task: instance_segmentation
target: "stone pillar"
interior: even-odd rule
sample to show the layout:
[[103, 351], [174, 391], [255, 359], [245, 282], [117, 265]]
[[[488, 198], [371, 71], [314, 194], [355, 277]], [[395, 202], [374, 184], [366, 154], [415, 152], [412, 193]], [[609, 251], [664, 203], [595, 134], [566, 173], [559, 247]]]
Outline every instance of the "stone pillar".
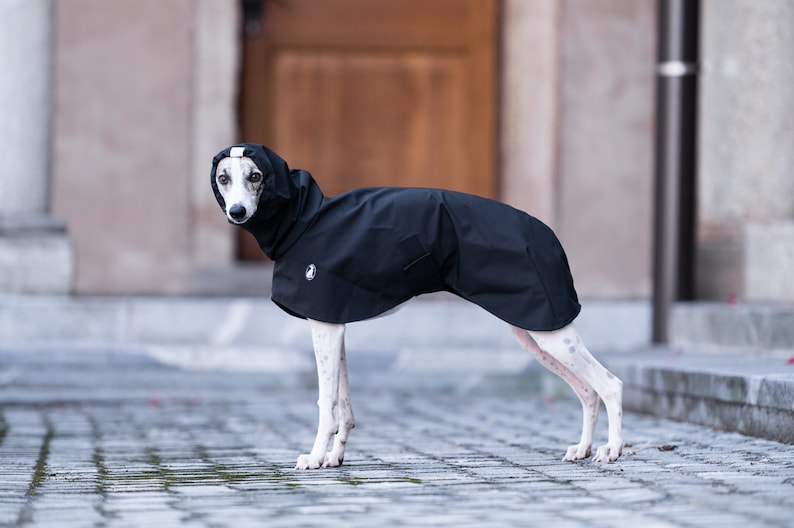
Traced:
[[51, 142], [52, 74], [52, 43], [53, 25], [51, 0], [3, 0], [0, 4], [0, 63], [3, 73], [0, 77], [0, 184], [0, 293], [66, 293], [70, 291], [73, 272], [71, 247], [63, 224], [49, 215], [49, 186]]
[[503, 58], [501, 134], [501, 188], [500, 199], [539, 218], [554, 228], [558, 225], [556, 187], [557, 166], [559, 89], [559, 32], [560, 4], [555, 0], [506, 0], [503, 4]]

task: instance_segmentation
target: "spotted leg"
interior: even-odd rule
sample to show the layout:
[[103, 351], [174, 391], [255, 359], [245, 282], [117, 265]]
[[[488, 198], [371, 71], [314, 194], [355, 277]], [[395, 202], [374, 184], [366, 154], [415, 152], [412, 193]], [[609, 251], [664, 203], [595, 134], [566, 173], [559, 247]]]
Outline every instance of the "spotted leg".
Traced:
[[[581, 381], [584, 388], [591, 387], [604, 402], [607, 412], [609, 431], [607, 444], [598, 448], [594, 460], [598, 462], [614, 462], [622, 453], [622, 382], [599, 363], [591, 354], [584, 344], [576, 328], [571, 324], [556, 331], [546, 332], [528, 331], [529, 335], [541, 351], [546, 353], [563, 367], [576, 379]], [[571, 454], [569, 449], [566, 458]], [[584, 439], [586, 431], [582, 431]], [[591, 422], [595, 425], [595, 418]]]
[[574, 391], [581, 402], [583, 413], [583, 421], [581, 438], [579, 443], [568, 448], [564, 457], [563, 461], [572, 461], [586, 458], [591, 455], [591, 449], [600, 401], [598, 395], [592, 387], [578, 378], [550, 354], [540, 349], [526, 330], [516, 327], [512, 327], [513, 332], [522, 347], [530, 353], [539, 363], [564, 380]]

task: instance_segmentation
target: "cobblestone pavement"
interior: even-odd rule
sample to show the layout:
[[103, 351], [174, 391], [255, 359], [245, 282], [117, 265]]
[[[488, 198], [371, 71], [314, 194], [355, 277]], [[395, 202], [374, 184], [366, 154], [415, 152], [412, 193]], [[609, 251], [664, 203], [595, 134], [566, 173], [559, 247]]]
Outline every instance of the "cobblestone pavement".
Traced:
[[[310, 448], [316, 420], [311, 376], [291, 373], [279, 375], [189, 372], [163, 366], [139, 354], [73, 350], [0, 351], [0, 526], [316, 526], [337, 523], [341, 526], [644, 526], [794, 526], [794, 448], [782, 444], [634, 414], [625, 416], [626, 452], [616, 464], [564, 463], [559, 461], [567, 445], [578, 438], [581, 416], [574, 400], [541, 398], [530, 386], [535, 378], [420, 375], [391, 376], [370, 370], [353, 371], [353, 393], [358, 425], [349, 443], [347, 461], [343, 468], [304, 472], [292, 470], [296, 455]], [[605, 441], [606, 421], [602, 415], [596, 441]]]

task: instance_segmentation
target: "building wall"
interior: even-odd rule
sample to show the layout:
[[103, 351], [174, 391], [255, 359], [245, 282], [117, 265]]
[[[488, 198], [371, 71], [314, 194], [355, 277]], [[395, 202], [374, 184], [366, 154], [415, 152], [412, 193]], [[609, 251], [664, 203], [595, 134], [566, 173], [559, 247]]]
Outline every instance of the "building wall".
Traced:
[[560, 235], [567, 245], [574, 272], [578, 273], [577, 286], [583, 296], [602, 298], [645, 298], [651, 291], [651, 257], [654, 115], [655, 3], [643, 0], [568, 0], [564, 3], [562, 53], [560, 171]]
[[648, 298], [651, 288], [651, 260], [654, 109], [655, 3], [642, 0], [509, 0], [505, 1], [502, 115], [502, 163], [503, 199], [551, 224], [566, 248], [580, 295], [589, 298]]
[[[239, 13], [238, 0], [191, 0], [115, 2], [100, 0], [57, 0], [55, 8], [55, 99], [51, 197], [54, 213], [66, 221], [76, 252], [76, 292], [87, 294], [198, 293], [220, 273], [248, 289], [233, 256], [236, 232], [222, 221], [207, 184], [210, 155], [237, 139], [236, 97]], [[655, 4], [644, 0], [504, 0], [500, 150], [502, 198], [552, 224], [566, 247], [582, 298], [648, 298], [651, 289]], [[724, 299], [734, 295], [751, 300], [791, 300], [794, 296], [794, 178], [790, 177], [794, 154], [792, 71], [789, 49], [794, 49], [794, 6], [785, 0], [703, 0], [700, 123], [698, 255], [700, 298]]]
[[699, 298], [723, 300], [733, 297], [751, 301], [794, 301], [794, 119], [794, 63], [790, 54], [794, 46], [794, 3], [786, 0], [703, 0], [702, 4], [700, 93], [698, 270]]
[[212, 196], [206, 197], [210, 153], [234, 140], [234, 92], [236, 53], [236, 1], [144, 0], [133, 2], [107, 2], [103, 0], [60, 0], [56, 3], [56, 85], [53, 169], [53, 206], [57, 215], [65, 219], [76, 244], [76, 292], [81, 293], [178, 293], [187, 291], [201, 266], [223, 265], [231, 260], [231, 237], [225, 224], [206, 220]]
[[[186, 0], [109, 3], [102, 0], [59, 0], [56, 4], [57, 37], [56, 46], [56, 99], [53, 202], [56, 213], [65, 219], [75, 241], [78, 294], [201, 293], [202, 278], [234, 284], [240, 270], [233, 261], [234, 232], [220, 220], [206, 181], [210, 155], [236, 139], [236, 109], [238, 1]], [[552, 224], [567, 247], [581, 295], [585, 297], [619, 298], [648, 296], [649, 289], [652, 82], [651, 71], [653, 28], [652, 6], [642, 0], [504, 0], [501, 132], [502, 198]]]

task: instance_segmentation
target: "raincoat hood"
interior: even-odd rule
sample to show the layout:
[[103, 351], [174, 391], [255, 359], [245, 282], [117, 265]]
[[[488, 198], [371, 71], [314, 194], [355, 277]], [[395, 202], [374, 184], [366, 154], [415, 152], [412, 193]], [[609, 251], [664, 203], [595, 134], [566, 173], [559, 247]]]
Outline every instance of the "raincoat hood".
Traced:
[[257, 165], [263, 176], [263, 187], [255, 214], [241, 226], [252, 234], [265, 254], [273, 260], [278, 259], [301, 235], [311, 223], [322, 203], [324, 196], [309, 172], [302, 170], [291, 170], [285, 160], [265, 146], [247, 143], [227, 147], [212, 158], [211, 184], [215, 197], [225, 214], [227, 205], [217, 186], [216, 171], [221, 160], [228, 157], [248, 157]]

